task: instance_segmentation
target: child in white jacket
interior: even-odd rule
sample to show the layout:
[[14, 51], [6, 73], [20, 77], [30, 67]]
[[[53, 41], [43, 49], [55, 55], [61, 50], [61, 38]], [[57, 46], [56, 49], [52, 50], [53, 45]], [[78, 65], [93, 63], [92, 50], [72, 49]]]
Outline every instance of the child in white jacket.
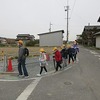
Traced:
[[[42, 47], [40, 50], [40, 57], [39, 58], [40, 66], [41, 70], [40, 68], [40, 74], [37, 74], [37, 76], [41, 76], [43, 69], [47, 72], [46, 65], [48, 65], [46, 60], [46, 56], [45, 51]], [[46, 73], [45, 72], [45, 74], [46, 74]]]

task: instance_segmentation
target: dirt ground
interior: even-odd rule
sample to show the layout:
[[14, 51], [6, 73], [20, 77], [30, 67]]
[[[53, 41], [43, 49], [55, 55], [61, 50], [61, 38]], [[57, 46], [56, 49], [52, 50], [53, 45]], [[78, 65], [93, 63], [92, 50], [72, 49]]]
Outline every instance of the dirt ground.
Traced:
[[[18, 52], [18, 47], [0, 47], [0, 53], [1, 57], [3, 54], [12, 55], [16, 55]], [[52, 53], [52, 49], [55, 47], [27, 47], [29, 50], [30, 54], [39, 54], [39, 52], [40, 48], [44, 48], [45, 51], [50, 54]], [[61, 48], [59, 47], [58, 47], [59, 49]]]

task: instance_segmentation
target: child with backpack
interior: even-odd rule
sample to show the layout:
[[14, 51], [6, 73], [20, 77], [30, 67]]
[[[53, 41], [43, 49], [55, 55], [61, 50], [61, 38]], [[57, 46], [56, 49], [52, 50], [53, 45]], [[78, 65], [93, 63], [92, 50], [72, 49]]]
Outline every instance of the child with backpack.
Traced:
[[[40, 50], [40, 54], [39, 58], [40, 66], [41, 70], [40, 68], [40, 73], [36, 75], [38, 76], [42, 76], [41, 75], [44, 68], [45, 72], [47, 72], [46, 64], [47, 65], [48, 65], [46, 60], [47, 60], [45, 51], [42, 47]], [[45, 73], [45, 74], [46, 74], [47, 73]]]
[[68, 64], [70, 64], [70, 61], [71, 59], [73, 64], [74, 62], [73, 54], [74, 50], [71, 45], [67, 45], [68, 51], [68, 56], [69, 54], [68, 60]]
[[74, 50], [73, 55], [75, 62], [76, 60], [76, 56], [79, 51], [79, 48], [76, 41], [74, 41], [72, 48], [73, 46], [73, 52]]
[[68, 51], [65, 45], [63, 44], [61, 52], [62, 56], [63, 68], [66, 67], [67, 67], [67, 61], [68, 55]]

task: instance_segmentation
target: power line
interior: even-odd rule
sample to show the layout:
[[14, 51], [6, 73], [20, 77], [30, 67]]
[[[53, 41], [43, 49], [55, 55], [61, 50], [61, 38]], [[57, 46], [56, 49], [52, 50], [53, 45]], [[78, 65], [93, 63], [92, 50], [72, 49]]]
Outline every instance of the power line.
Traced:
[[73, 12], [76, 2], [76, 0], [74, 1], [74, 5], [73, 5], [70, 17], [71, 18]]

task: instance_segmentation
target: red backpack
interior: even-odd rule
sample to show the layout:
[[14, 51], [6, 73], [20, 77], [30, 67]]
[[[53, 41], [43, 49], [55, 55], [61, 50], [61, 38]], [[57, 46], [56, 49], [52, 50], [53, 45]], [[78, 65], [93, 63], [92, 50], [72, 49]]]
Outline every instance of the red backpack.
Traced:
[[50, 58], [49, 54], [46, 53], [45, 56], [46, 54], [46, 61], [50, 61]]

